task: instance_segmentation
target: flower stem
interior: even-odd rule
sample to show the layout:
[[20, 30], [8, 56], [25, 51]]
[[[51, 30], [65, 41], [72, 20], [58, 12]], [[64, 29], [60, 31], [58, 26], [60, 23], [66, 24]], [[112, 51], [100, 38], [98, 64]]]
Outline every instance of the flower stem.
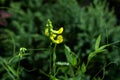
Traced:
[[50, 65], [49, 63], [50, 68], [49, 71], [50, 69], [49, 73], [51, 76], [51, 67], [52, 61], [52, 57], [51, 53], [52, 43], [50, 43], [50, 47], [49, 51], [50, 55]]
[[56, 43], [54, 47], [53, 58], [53, 74], [55, 78], [56, 68], [56, 48], [57, 44]]

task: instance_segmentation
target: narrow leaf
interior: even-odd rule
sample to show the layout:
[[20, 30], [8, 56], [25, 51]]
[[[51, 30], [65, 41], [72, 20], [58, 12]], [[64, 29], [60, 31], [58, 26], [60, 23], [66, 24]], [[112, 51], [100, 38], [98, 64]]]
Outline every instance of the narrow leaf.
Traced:
[[10, 71], [11, 71], [14, 76], [18, 76], [17, 75], [16, 71], [12, 68], [13, 67], [7, 66]]
[[88, 56], [88, 62], [90, 62], [90, 61], [96, 54], [96, 52], [91, 52]]
[[96, 56], [97, 53], [104, 52], [105, 50], [106, 49], [101, 50], [97, 49], [99, 50], [92, 52], [88, 55], [88, 61], [89, 63], [91, 59], [95, 56]]
[[72, 63], [72, 60], [71, 51], [69, 47], [65, 45], [65, 54], [68, 62], [71, 63]]
[[69, 47], [65, 45], [65, 54], [68, 62], [73, 66], [75, 66], [77, 63], [77, 59], [75, 55], [73, 54], [72, 53]]
[[106, 45], [104, 45], [99, 48], [99, 50], [102, 50], [111, 45], [108, 44]]
[[99, 35], [96, 41], [95, 46], [95, 50], [97, 50], [99, 48], [101, 39], [101, 35]]

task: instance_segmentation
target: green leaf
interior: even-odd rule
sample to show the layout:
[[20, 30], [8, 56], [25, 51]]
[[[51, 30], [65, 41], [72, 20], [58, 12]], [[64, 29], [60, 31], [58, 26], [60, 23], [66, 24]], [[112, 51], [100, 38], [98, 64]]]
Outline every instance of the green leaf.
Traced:
[[97, 55], [95, 54], [105, 51], [105, 48], [111, 44], [104, 45], [100, 47], [101, 35], [99, 35], [96, 41], [95, 46], [95, 51], [90, 53], [88, 56], [88, 61], [89, 63], [91, 59], [95, 56]]
[[71, 54], [71, 51], [69, 47], [65, 45], [65, 54], [68, 62], [73, 66], [75, 66], [77, 63], [77, 59], [75, 55]]
[[72, 58], [72, 62], [70, 63], [74, 66], [77, 65], [77, 59], [75, 55], [71, 54]]
[[91, 52], [88, 56], [88, 62], [90, 62], [90, 60], [97, 54], [95, 52]]
[[3, 68], [9, 72], [10, 72], [15, 76], [17, 76], [17, 74], [13, 67], [9, 65], [7, 60], [1, 57], [0, 58], [0, 63], [3, 67]]
[[81, 68], [81, 72], [84, 73], [86, 72], [86, 66], [83, 61]]
[[95, 56], [97, 55], [95, 54], [105, 51], [105, 49], [101, 50], [98, 49], [98, 50], [90, 53], [88, 57], [88, 61], [89, 63], [91, 59]]
[[101, 35], [99, 35], [96, 41], [95, 46], [95, 50], [97, 50], [99, 48], [101, 39]]
[[68, 62], [72, 62], [71, 59], [72, 61], [72, 56], [70, 55], [71, 51], [69, 47], [65, 45], [65, 54]]
[[102, 50], [111, 45], [109, 44], [105, 45], [104, 45], [99, 48], [99, 50]]
[[7, 66], [10, 71], [11, 71], [14, 76], [18, 76], [17, 75], [16, 71], [12, 68], [13, 67]]

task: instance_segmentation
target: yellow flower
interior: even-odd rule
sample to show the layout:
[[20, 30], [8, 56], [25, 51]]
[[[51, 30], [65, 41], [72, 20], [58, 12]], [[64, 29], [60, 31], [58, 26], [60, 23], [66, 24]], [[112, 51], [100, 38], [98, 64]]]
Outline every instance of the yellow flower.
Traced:
[[50, 37], [51, 41], [52, 40], [57, 36], [56, 34], [52, 34]]
[[52, 23], [49, 19], [47, 25], [46, 23], [45, 35], [48, 36], [49, 36], [49, 37], [52, 41], [54, 43], [59, 44], [63, 42], [63, 36], [59, 34], [62, 34], [63, 30], [64, 30], [62, 26], [59, 30], [53, 30], [53, 28]]
[[54, 33], [57, 34], [61, 34], [63, 31], [63, 27], [62, 27], [58, 30], [50, 30]]
[[[63, 42], [63, 36], [62, 35], [58, 35], [57, 38], [56, 38], [56, 35], [50, 36], [50, 38], [52, 40], [53, 43], [59, 44]], [[56, 39], [55, 38], [56, 38]]]
[[58, 35], [57, 40], [57, 42], [58, 44], [63, 42], [63, 36], [62, 35]]
[[45, 35], [48, 36], [49, 36], [49, 33], [60, 34], [62, 34], [63, 30], [63, 27], [62, 27], [58, 30], [56, 30], [50, 29], [50, 32], [48, 28], [45, 29]]

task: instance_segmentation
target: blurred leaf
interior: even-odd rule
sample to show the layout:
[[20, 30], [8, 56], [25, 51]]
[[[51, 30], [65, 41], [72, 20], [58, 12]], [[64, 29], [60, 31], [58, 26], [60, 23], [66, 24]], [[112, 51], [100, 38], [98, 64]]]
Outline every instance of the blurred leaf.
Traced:
[[65, 54], [68, 62], [71, 63], [72, 63], [72, 60], [71, 51], [69, 47], [65, 45]]
[[84, 62], [83, 61], [81, 68], [81, 72], [84, 73], [86, 72], [86, 66]]
[[8, 68], [12, 73], [13, 75], [17, 77], [18, 76], [17, 73], [12, 67], [8, 66]]
[[1, 59], [0, 63], [7, 72], [7, 73], [11, 72], [12, 74], [13, 75], [17, 77], [17, 74], [13, 67], [9, 65], [8, 61], [5, 60], [7, 59], [5, 59], [1, 57], [0, 56], [0, 61]]
[[67, 62], [56, 62], [57, 65], [62, 66], [69, 66], [69, 63]]
[[99, 35], [96, 41], [95, 46], [95, 51], [91, 52], [88, 56], [88, 61], [89, 63], [91, 59], [95, 56], [96, 56], [97, 53], [104, 52], [106, 47], [110, 45], [111, 44], [104, 45], [100, 47], [101, 35]]
[[97, 50], [99, 48], [101, 39], [101, 35], [99, 35], [96, 41], [95, 46], [95, 50]]
[[106, 50], [104, 49], [100, 50], [98, 50], [90, 53], [88, 56], [88, 61], [89, 63], [91, 59], [95, 56], [96, 56], [97, 53], [104, 52]]
[[65, 54], [68, 62], [73, 66], [75, 66], [77, 63], [77, 59], [75, 55], [71, 54], [71, 51], [69, 47], [65, 45]]
[[77, 59], [76, 55], [72, 54], [71, 53], [72, 59], [72, 64], [73, 66], [77, 65]]
[[102, 50], [111, 45], [109, 44], [105, 45], [104, 45], [99, 48], [99, 50]]

